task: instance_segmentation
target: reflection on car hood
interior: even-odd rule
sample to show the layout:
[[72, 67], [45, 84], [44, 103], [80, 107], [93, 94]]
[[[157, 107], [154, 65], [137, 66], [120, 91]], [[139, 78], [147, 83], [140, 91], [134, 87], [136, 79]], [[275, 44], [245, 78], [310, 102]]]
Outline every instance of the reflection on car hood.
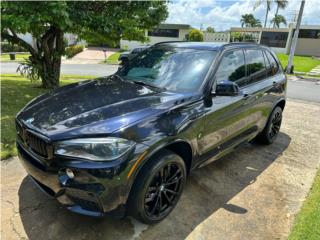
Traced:
[[112, 76], [103, 78], [75, 83], [58, 89], [50, 93], [45, 94], [37, 98], [27, 105], [18, 115], [18, 120], [32, 128], [48, 136], [63, 134], [78, 129], [73, 134], [82, 135], [111, 133], [129, 124], [156, 113], [161, 109], [167, 109], [171, 106], [179, 103], [179, 99], [184, 99], [188, 95], [169, 92], [163, 92], [127, 81], [125, 81], [116, 76]]

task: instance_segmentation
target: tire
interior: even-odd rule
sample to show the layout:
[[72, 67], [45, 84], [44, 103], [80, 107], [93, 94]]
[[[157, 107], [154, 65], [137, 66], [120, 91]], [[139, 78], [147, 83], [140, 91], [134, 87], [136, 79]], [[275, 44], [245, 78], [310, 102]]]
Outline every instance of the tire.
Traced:
[[176, 205], [182, 193], [186, 179], [186, 168], [183, 159], [179, 156], [168, 150], [164, 150], [155, 156], [143, 167], [138, 176], [131, 191], [128, 204], [130, 215], [142, 222], [146, 224], [154, 224], [159, 222], [169, 215]]
[[276, 106], [270, 115], [270, 116], [264, 129], [256, 138], [257, 141], [264, 144], [272, 144], [276, 139], [280, 130], [282, 119], [282, 108], [278, 106], [277, 107]]

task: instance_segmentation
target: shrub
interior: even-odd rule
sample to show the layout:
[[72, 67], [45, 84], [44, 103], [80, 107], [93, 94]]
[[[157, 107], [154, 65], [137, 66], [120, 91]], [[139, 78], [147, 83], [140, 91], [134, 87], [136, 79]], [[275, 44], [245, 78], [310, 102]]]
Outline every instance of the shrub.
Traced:
[[77, 54], [83, 51], [84, 47], [81, 45], [74, 45], [67, 47], [65, 50], [65, 54], [67, 58], [71, 58]]
[[5, 53], [8, 52], [26, 52], [28, 51], [24, 48], [20, 46], [15, 44], [11, 44], [6, 42], [2, 43], [1, 44], [1, 52]]
[[194, 29], [193, 29], [189, 32], [188, 37], [188, 41], [198, 41], [202, 42], [203, 40], [203, 34], [200, 30]]

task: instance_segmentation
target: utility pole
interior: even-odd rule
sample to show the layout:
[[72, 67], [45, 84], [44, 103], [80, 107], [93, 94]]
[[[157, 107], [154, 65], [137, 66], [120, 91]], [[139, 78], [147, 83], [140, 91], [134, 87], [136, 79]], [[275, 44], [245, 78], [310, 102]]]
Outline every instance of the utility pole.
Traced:
[[305, 3], [305, 0], [302, 0], [301, 3], [299, 12], [297, 21], [293, 38], [291, 44], [290, 48], [290, 52], [288, 62], [288, 64], [286, 68], [286, 73], [293, 73], [293, 67], [294, 69], [293, 63], [293, 59], [297, 42], [298, 38], [299, 31], [301, 23], [302, 16]]

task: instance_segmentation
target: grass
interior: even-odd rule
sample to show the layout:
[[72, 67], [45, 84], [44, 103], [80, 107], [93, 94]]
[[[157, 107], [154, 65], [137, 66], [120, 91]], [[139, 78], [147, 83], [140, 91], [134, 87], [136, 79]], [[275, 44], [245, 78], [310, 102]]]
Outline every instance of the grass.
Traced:
[[[15, 124], [14, 120], [17, 113], [21, 109], [32, 99], [39, 95], [49, 91], [40, 87], [39, 83], [30, 83], [30, 80], [16, 74], [2, 74], [1, 77], [1, 159], [5, 159], [16, 155], [15, 140], [16, 135], [15, 128]], [[65, 75], [61, 77], [61, 85], [69, 84], [76, 81], [88, 79], [93, 77], [87, 76]]]
[[302, 239], [309, 240], [316, 240], [320, 239], [320, 169], [316, 176], [312, 187], [310, 193], [309, 191], [308, 197], [304, 203], [302, 208], [300, 212], [296, 218], [292, 231], [289, 237], [289, 240], [298, 240]]
[[[315, 67], [318, 65], [320, 65], [320, 60], [314, 59], [312, 57], [304, 56], [294, 56], [293, 62], [294, 66], [294, 71], [299, 72], [304, 72], [306, 73], [310, 71]], [[286, 67], [288, 62], [288, 55], [279, 53], [277, 55], [283, 67]]]
[[112, 64], [117, 64], [119, 63], [118, 59], [120, 55], [121, 52], [116, 52], [114, 53], [108, 57], [104, 62], [103, 60], [103, 63]]
[[18, 53], [20, 54], [16, 54], [16, 59], [14, 60], [10, 60], [10, 58], [9, 54], [1, 54], [1, 59], [0, 57], [1, 62], [22, 62], [31, 55], [27, 53]]

